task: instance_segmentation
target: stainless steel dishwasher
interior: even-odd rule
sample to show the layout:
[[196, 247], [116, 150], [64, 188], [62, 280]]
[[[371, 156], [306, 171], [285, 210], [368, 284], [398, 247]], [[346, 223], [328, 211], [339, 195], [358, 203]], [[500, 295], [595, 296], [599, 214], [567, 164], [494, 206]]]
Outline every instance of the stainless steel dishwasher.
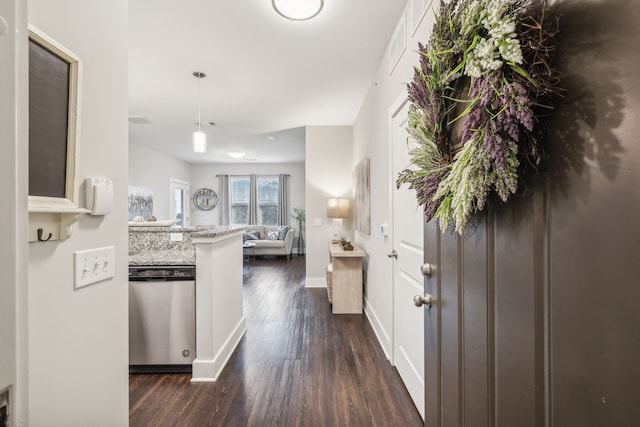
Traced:
[[195, 266], [129, 266], [129, 358], [130, 372], [189, 372], [196, 353], [195, 342]]

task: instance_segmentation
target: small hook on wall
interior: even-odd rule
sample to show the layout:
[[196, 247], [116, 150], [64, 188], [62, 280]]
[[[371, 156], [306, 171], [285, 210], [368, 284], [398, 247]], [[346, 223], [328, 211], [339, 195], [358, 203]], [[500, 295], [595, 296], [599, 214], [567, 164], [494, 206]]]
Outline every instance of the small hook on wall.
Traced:
[[38, 241], [47, 241], [51, 239], [52, 237], [52, 233], [49, 233], [47, 238], [45, 239], [42, 238], [43, 233], [43, 229], [42, 228], [38, 228], [37, 231], [37, 235]]

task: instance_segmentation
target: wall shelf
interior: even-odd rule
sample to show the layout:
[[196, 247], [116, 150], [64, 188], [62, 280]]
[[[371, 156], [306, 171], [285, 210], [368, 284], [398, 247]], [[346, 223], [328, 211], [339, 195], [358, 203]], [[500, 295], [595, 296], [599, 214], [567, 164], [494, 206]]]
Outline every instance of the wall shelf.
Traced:
[[29, 223], [28, 238], [29, 242], [53, 241], [66, 239], [70, 237], [72, 232], [72, 226], [78, 219], [80, 213], [91, 213], [88, 209], [77, 208], [76, 211], [68, 210], [63, 212], [47, 211], [29, 211]]
[[72, 208], [64, 209], [44, 208], [37, 209], [29, 209], [29, 213], [52, 213], [69, 214], [73, 214], [90, 213], [93, 211], [83, 208]]
[[91, 210], [79, 207], [72, 201], [68, 199], [39, 197], [29, 196], [29, 227], [28, 234], [29, 242], [50, 241], [62, 240], [70, 237], [72, 231], [71, 227], [78, 219], [80, 214], [86, 214], [91, 213]]

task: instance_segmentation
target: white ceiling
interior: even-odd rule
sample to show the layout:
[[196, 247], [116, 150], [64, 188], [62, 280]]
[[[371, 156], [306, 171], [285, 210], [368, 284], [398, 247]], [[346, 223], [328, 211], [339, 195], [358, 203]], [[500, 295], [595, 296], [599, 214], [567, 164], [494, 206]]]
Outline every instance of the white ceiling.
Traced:
[[[231, 150], [245, 151], [247, 162], [287, 162], [304, 161], [304, 126], [337, 125], [352, 125], [382, 59], [392, 32], [407, 0], [325, 0], [324, 10], [314, 20], [298, 22], [285, 20], [274, 11], [269, 0], [130, 0], [129, 5], [129, 88], [130, 140], [192, 163], [237, 162], [225, 153]], [[208, 76], [201, 81], [201, 122], [216, 122], [215, 126], [202, 127], [208, 137], [209, 150], [205, 155], [192, 153], [191, 138], [198, 119], [198, 79], [191, 74], [195, 71], [202, 71]], [[149, 120], [146, 124], [132, 123], [132, 118]]]

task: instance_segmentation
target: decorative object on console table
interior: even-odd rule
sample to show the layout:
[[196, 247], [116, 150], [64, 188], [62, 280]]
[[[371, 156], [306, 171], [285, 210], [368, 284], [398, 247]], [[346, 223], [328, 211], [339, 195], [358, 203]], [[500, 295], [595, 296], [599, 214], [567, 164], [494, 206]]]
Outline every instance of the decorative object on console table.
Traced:
[[333, 314], [362, 314], [363, 286], [363, 275], [362, 260], [367, 254], [355, 244], [352, 250], [345, 250], [338, 244], [330, 244], [330, 251], [332, 270], [332, 310]]
[[352, 251], [354, 248], [350, 241], [342, 237], [339, 243], [342, 249], [346, 251]]
[[305, 209], [301, 208], [294, 207], [293, 209], [292, 218], [298, 222], [298, 232], [297, 251], [297, 255], [300, 256], [304, 255], [304, 241], [302, 231], [302, 225], [305, 221]]

